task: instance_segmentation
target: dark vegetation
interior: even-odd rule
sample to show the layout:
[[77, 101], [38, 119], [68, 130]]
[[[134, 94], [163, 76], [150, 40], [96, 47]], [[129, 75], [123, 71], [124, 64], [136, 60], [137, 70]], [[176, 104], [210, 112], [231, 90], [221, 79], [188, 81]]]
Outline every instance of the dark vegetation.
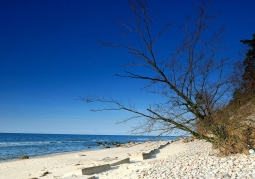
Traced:
[[236, 70], [241, 71], [240, 76], [240, 80], [236, 80], [238, 79], [237, 73], [233, 74], [234, 83], [237, 87], [234, 89], [232, 100], [216, 115], [220, 115], [219, 119], [226, 118], [226, 120], [223, 120], [225, 124], [227, 129], [226, 131], [227, 137], [224, 143], [223, 147], [219, 147], [224, 154], [237, 153], [244, 153], [248, 154], [248, 149], [255, 149], [255, 34], [253, 34], [253, 39], [249, 40], [241, 40], [242, 43], [246, 45], [248, 49], [246, 53], [246, 57], [240, 61]]
[[[180, 37], [180, 42], [175, 49], [169, 49], [171, 52], [169, 56], [165, 58], [159, 55], [157, 44], [159, 38], [169, 31], [171, 25], [167, 24], [156, 33], [153, 24], [157, 16], [151, 16], [147, 2], [140, 0], [133, 0], [129, 5], [133, 13], [134, 17], [127, 20], [119, 20], [115, 21], [118, 31], [117, 35], [121, 35], [125, 42], [99, 42], [106, 47], [118, 47], [126, 49], [129, 54], [134, 57], [131, 63], [126, 66], [142, 70], [129, 71], [125, 71], [124, 74], [117, 74], [118, 77], [147, 81], [148, 85], [144, 89], [153, 95], [162, 95], [166, 101], [153, 104], [148, 104], [147, 112], [137, 110], [134, 105], [128, 104], [110, 97], [100, 97], [93, 95], [82, 99], [88, 102], [98, 102], [109, 103], [108, 107], [93, 111], [112, 110], [126, 110], [134, 115], [122, 122], [139, 118], [143, 122], [131, 132], [138, 134], [149, 133], [155, 131], [159, 132], [159, 135], [166, 135], [179, 130], [184, 131], [198, 139], [203, 139], [213, 144], [214, 147], [220, 149], [221, 154], [226, 155], [234, 153], [246, 153], [251, 148], [255, 149], [255, 138], [254, 123], [255, 117], [251, 118], [255, 110], [255, 100], [254, 96], [255, 86], [255, 34], [252, 40], [241, 40], [242, 43], [248, 46], [248, 50], [245, 59], [241, 59], [235, 65], [231, 66], [232, 59], [222, 56], [222, 52], [226, 50], [222, 40], [224, 28], [214, 29], [212, 24], [218, 17], [217, 13], [212, 13], [210, 8], [212, 4], [208, 1], [199, 1], [194, 7], [194, 14], [188, 17], [186, 22], [180, 29], [183, 33], [183, 37]], [[172, 39], [165, 39], [168, 41]]]

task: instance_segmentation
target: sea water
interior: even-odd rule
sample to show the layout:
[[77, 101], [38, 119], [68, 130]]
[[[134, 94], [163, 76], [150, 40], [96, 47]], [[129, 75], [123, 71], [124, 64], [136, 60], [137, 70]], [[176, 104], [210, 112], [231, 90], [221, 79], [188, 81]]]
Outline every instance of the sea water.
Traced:
[[[107, 145], [118, 142], [120, 143], [137, 142], [144, 142], [150, 140], [154, 141], [157, 140], [174, 140], [177, 136], [172, 136], [160, 137], [156, 138], [152, 136], [139, 136], [129, 135], [131, 136], [123, 135], [83, 135], [61, 134], [38, 134], [4, 133], [0, 133], [0, 162], [18, 159], [22, 156], [26, 156], [33, 157], [46, 155], [60, 153], [76, 151], [87, 150], [91, 150], [105, 148], [105, 146], [99, 146], [98, 144], [99, 142]], [[109, 147], [114, 147], [113, 145]]]

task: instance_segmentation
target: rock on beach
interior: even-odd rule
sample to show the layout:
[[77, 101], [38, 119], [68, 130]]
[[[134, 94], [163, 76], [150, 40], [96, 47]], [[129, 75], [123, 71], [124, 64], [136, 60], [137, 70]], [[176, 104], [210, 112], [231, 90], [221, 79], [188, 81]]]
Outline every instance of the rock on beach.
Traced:
[[[185, 140], [177, 140], [165, 146], [166, 142], [161, 143], [156, 142], [124, 145], [120, 147], [105, 149], [84, 151], [27, 159], [29, 160], [19, 160], [0, 163], [0, 178], [9, 179], [25, 179], [38, 178], [49, 179], [53, 178], [58, 179], [62, 178], [67, 173], [81, 169], [95, 167], [108, 164], [112, 164], [108, 170], [101, 170], [93, 174], [94, 177], [98, 179], [226, 179], [251, 179], [255, 178], [255, 155], [245, 155], [241, 154], [224, 157], [219, 157], [217, 151], [212, 149], [211, 144], [202, 140], [187, 141], [183, 142]], [[132, 156], [139, 156], [143, 154], [147, 156], [140, 160], [126, 160], [122, 160], [132, 158]]]
[[113, 178], [152, 179], [210, 179], [226, 178], [233, 179], [237, 178], [244, 179], [250, 179], [255, 178], [255, 157], [251, 155], [246, 155], [240, 154], [224, 157], [219, 157], [217, 151], [212, 149], [211, 144], [201, 140], [195, 140], [194, 142], [184, 143], [180, 141], [175, 142], [169, 146], [169, 150], [171, 145], [178, 145], [186, 149], [176, 154], [171, 154], [171, 150], [167, 155], [167, 149], [161, 151], [165, 153], [165, 157], [159, 158], [153, 158], [146, 160], [123, 166], [121, 166], [115, 170], [103, 172], [97, 175], [100, 178], [110, 178], [116, 176]]

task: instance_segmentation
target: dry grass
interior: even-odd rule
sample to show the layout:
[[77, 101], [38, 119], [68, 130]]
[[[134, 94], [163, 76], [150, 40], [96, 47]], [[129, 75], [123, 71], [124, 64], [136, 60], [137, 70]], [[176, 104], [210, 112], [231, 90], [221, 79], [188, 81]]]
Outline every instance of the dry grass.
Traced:
[[219, 149], [221, 155], [228, 155], [236, 153], [240, 153], [249, 154], [249, 149], [255, 149], [255, 97], [254, 93], [248, 95], [247, 93], [241, 96], [239, 100], [232, 101], [227, 106], [220, 110], [215, 114], [211, 116], [210, 124], [208, 121], [204, 121], [204, 123], [200, 123], [198, 127], [198, 132], [203, 134], [212, 136], [216, 139], [213, 145], [215, 148]]

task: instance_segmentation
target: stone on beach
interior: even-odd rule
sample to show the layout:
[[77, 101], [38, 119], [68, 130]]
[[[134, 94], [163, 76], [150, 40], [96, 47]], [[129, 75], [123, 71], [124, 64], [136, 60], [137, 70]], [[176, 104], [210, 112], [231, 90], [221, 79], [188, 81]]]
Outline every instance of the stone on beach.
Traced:
[[[40, 178], [41, 172], [51, 171], [43, 177], [45, 179], [67, 177], [71, 179], [76, 178], [95, 177], [99, 179], [143, 179], [156, 179], [183, 178], [187, 179], [192, 178], [255, 178], [255, 155], [247, 155], [239, 154], [226, 157], [218, 157], [217, 151], [212, 149], [212, 145], [202, 140], [194, 140], [184, 144], [182, 139], [166, 146], [166, 142], [155, 142], [138, 144], [128, 148], [124, 147], [113, 148], [59, 155], [38, 158], [34, 158], [27, 160], [21, 160], [3, 163], [0, 163], [0, 178], [9, 179], [27, 179], [32, 177], [32, 176]], [[82, 172], [82, 169], [92, 167], [102, 166], [105, 165], [109, 165], [110, 169], [93, 171], [94, 174], [88, 176], [88, 173]], [[130, 156], [142, 156], [143, 160], [133, 160], [129, 163], [127, 163]], [[148, 158], [144, 158], [144, 154], [149, 156]], [[68, 172], [69, 172], [69, 176], [63, 174]], [[68, 171], [78, 171], [77, 173], [73, 172]]]
[[88, 175], [104, 171], [104, 170], [108, 170], [112, 167], [108, 164], [104, 164], [106, 165], [102, 165], [91, 167], [89, 167], [78, 169], [74, 171], [64, 174], [63, 177], [75, 175]]
[[[127, 170], [125, 174], [119, 172], [125, 168], [119, 168], [118, 170], [107, 171], [96, 175], [97, 177], [106, 179], [115, 176], [115, 178], [130, 178], [145, 179], [154, 178], [160, 179], [177, 178], [175, 179], [183, 178], [187, 179], [192, 178], [236, 178], [255, 178], [255, 161], [252, 155], [248, 156], [240, 154], [226, 157], [217, 157], [217, 151], [211, 149], [211, 144], [204, 141], [200, 141], [196, 140], [195, 142], [183, 143], [181, 141], [175, 142], [167, 147], [167, 148], [159, 151], [164, 152], [165, 156], [149, 159], [129, 164], [128, 166], [129, 170]], [[173, 145], [180, 146], [176, 148], [172, 147]], [[172, 153], [173, 149], [178, 150]], [[183, 150], [179, 147], [186, 148]], [[167, 150], [169, 151], [168, 156], [167, 155]]]
[[126, 163], [130, 163], [130, 158], [126, 158], [124, 159], [120, 159], [122, 160], [115, 161], [109, 164], [112, 166], [114, 166]]

